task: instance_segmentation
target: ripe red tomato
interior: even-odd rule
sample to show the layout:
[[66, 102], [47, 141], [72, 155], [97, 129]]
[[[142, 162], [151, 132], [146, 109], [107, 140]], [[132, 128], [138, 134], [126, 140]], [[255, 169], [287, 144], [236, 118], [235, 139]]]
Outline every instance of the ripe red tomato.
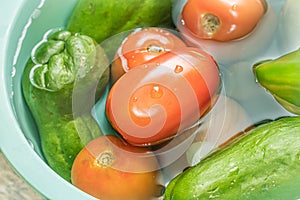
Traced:
[[102, 200], [118, 200], [122, 199], [127, 200], [133, 200], [150, 199], [158, 193], [161, 188], [158, 184], [159, 168], [157, 160], [154, 154], [145, 148], [135, 147], [132, 146], [115, 136], [101, 136], [93, 140], [83, 149], [80, 152], [75, 159], [72, 167], [71, 178], [73, 184], [80, 189], [93, 196]]
[[201, 49], [186, 47], [167, 52], [139, 66], [132, 69], [122, 76], [113, 86], [109, 93], [106, 104], [106, 113], [109, 120], [112, 125], [123, 137], [128, 142], [134, 145], [141, 146], [159, 144], [173, 137], [178, 133], [194, 123], [202, 117], [212, 106], [220, 85], [220, 78], [218, 66], [212, 57]]
[[111, 72], [112, 82], [114, 82], [121, 76], [129, 70], [153, 58], [174, 48], [186, 46], [184, 42], [172, 32], [166, 29], [158, 28], [146, 28], [144, 29], [139, 29], [131, 34], [124, 40], [122, 44], [119, 48], [112, 64]]
[[252, 31], [263, 16], [267, 9], [267, 4], [265, 0], [197, 0], [188, 0], [184, 7], [182, 11], [182, 16], [183, 22], [191, 32], [195, 34], [201, 38], [214, 40], [221, 41], [227, 41], [236, 39], [244, 37]]

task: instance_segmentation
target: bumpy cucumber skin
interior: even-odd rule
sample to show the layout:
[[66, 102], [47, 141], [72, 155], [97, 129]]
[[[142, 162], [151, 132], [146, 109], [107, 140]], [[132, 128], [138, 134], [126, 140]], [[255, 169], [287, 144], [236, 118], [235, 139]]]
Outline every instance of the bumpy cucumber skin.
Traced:
[[280, 104], [287, 110], [292, 113], [296, 114], [300, 114], [300, 53], [300, 49], [292, 52], [284, 55], [278, 58], [273, 60], [261, 61], [254, 65], [253, 70], [257, 80], [265, 89], [269, 91]]
[[68, 21], [67, 29], [73, 32], [79, 32], [88, 35], [93, 38], [99, 43], [109, 37], [127, 30], [148, 26], [157, 26], [174, 27], [171, 16], [172, 4], [171, 0], [95, 0], [79, 0], [74, 9]]
[[165, 200], [200, 199], [220, 199], [225, 200], [246, 199], [270, 199], [274, 200], [295, 199], [300, 199], [300, 117], [286, 117], [257, 127], [246, 133], [230, 143], [225, 147], [214, 152], [204, 159], [197, 165], [185, 171], [175, 178], [171, 182], [167, 187], [164, 197]]

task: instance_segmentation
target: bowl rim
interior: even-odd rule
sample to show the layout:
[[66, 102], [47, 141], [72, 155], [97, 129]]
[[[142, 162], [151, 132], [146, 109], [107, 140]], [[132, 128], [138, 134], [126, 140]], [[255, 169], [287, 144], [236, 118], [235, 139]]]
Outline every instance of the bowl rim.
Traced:
[[[7, 69], [13, 66], [12, 61], [8, 59], [7, 53], [11, 47], [9, 43], [11, 39], [10, 33], [13, 31], [20, 12], [24, 5], [28, 3], [26, 0], [12, 0], [5, 3], [3, 7], [0, 8], [0, 17], [7, 20], [2, 20], [0, 24], [0, 77], [2, 81], [0, 81], [0, 97], [1, 101], [0, 112], [0, 117], [1, 121], [0, 126], [0, 149], [4, 156], [8, 161], [14, 170], [35, 190], [43, 197], [47, 199], [55, 199], [70, 198], [75, 200], [90, 199], [96, 199], [82, 191], [66, 181], [53, 171], [38, 155], [33, 149], [23, 133], [17, 121], [13, 107], [11, 104], [11, 100], [9, 87], [10, 77], [5, 76], [7, 73]], [[33, 10], [28, 10], [26, 14], [28, 15], [28, 20]], [[35, 3], [41, 3], [46, 0], [35, 0]]]

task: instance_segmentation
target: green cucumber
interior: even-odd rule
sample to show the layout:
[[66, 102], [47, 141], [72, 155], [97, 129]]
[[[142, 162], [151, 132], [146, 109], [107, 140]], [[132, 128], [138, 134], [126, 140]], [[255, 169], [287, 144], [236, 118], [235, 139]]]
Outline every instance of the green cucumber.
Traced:
[[122, 32], [142, 27], [155, 26], [174, 27], [171, 15], [172, 8], [172, 4], [171, 0], [160, 0], [162, 1], [154, 0], [78, 0], [78, 1], [68, 21], [67, 29], [72, 32], [79, 32], [94, 38], [99, 43], [103, 42], [107, 38]]
[[164, 196], [165, 200], [213, 199], [232, 200], [238, 199], [243, 200], [251, 199], [256, 200], [272, 199], [273, 200], [300, 199], [300, 117], [285, 117], [280, 119], [260, 125], [233, 140], [224, 147], [217, 150], [209, 155], [198, 164], [186, 170], [173, 179], [167, 186]]

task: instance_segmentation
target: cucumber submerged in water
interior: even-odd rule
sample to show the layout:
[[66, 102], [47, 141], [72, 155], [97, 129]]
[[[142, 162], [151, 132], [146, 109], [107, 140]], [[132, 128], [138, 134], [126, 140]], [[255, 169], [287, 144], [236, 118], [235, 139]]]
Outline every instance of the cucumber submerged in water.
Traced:
[[157, 26], [170, 27], [174, 27], [171, 16], [172, 6], [172, 0], [164, 0], [160, 1], [156, 0], [78, 0], [78, 1], [67, 23], [67, 29], [72, 32], [79, 32], [94, 38], [99, 43], [100, 43], [107, 38], [124, 31], [130, 30], [142, 27]]
[[168, 185], [164, 194], [164, 200], [213, 199], [232, 200], [239, 199], [243, 200], [248, 199], [262, 200], [267, 199], [277, 200], [282, 199], [300, 199], [300, 117], [286, 117], [259, 126], [247, 132], [228, 144], [224, 147], [215, 151], [204, 159], [198, 164], [175, 177]]

